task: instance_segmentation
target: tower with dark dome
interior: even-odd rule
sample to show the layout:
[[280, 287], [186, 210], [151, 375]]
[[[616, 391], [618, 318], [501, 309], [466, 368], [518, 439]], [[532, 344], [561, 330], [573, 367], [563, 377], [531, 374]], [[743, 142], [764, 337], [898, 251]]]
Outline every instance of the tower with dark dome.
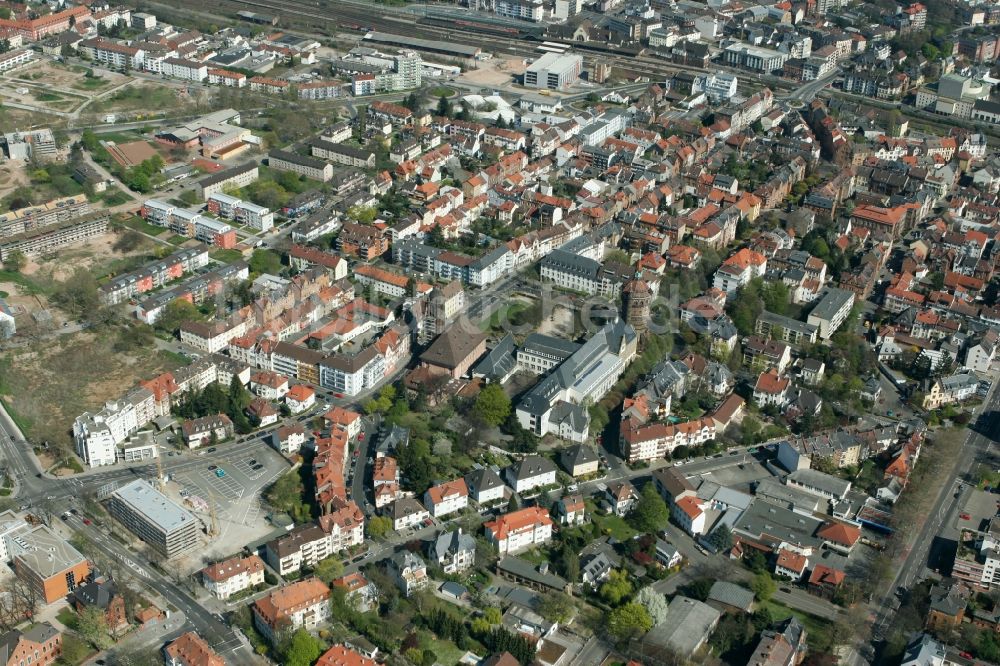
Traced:
[[622, 288], [623, 310], [623, 317], [635, 330], [640, 335], [647, 331], [651, 307], [652, 294], [648, 285], [640, 279], [634, 278], [626, 283]]

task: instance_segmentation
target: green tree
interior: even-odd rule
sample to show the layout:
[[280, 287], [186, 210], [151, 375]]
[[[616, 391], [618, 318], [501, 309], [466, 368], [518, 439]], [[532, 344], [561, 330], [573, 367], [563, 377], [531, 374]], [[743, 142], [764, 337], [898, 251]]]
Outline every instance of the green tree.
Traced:
[[18, 250], [13, 250], [15, 251], [8, 253], [3, 262], [4, 269], [13, 272], [20, 272], [25, 266], [28, 260], [22, 252]]
[[367, 530], [369, 535], [373, 537], [380, 538], [392, 530], [393, 526], [392, 520], [385, 516], [377, 516], [370, 518], [367, 522]]
[[277, 479], [266, 492], [265, 497], [272, 506], [279, 510], [291, 513], [300, 505], [304, 489], [301, 478], [296, 470], [291, 470]]
[[318, 562], [313, 572], [314, 575], [328, 585], [335, 579], [343, 575], [344, 568], [342, 562], [337, 555], [332, 555]]
[[194, 321], [200, 320], [202, 316], [197, 307], [191, 302], [182, 298], [177, 298], [166, 305], [154, 324], [155, 328], [159, 330], [171, 333], [175, 333], [183, 322]]
[[641, 492], [640, 497], [630, 518], [632, 525], [637, 529], [644, 532], [653, 532], [663, 529], [669, 520], [669, 509], [664, 501], [655, 488], [653, 483], [646, 483]]
[[633, 585], [628, 574], [622, 570], [612, 570], [609, 574], [608, 579], [600, 586], [599, 593], [602, 598], [610, 604], [616, 606], [622, 603], [633, 591]]
[[717, 552], [722, 552], [727, 550], [731, 547], [733, 542], [731, 530], [727, 525], [723, 524], [711, 533], [707, 539], [708, 543], [714, 547]]
[[499, 625], [502, 619], [502, 615], [500, 609], [491, 605], [483, 611], [483, 619], [490, 625]]
[[369, 225], [373, 223], [379, 213], [375, 208], [368, 206], [353, 206], [347, 210], [347, 216], [361, 224]]
[[557, 591], [543, 596], [538, 606], [537, 610], [540, 615], [548, 621], [563, 624], [571, 619], [575, 612], [575, 605], [572, 598], [568, 595], [562, 592]]
[[437, 109], [437, 115], [445, 117], [450, 117], [452, 113], [452, 106], [448, 99], [445, 95], [439, 97]]
[[311, 666], [323, 652], [323, 643], [317, 638], [313, 636], [304, 628], [299, 628], [288, 638], [280, 643], [278, 650], [282, 658], [280, 662], [286, 666]]
[[765, 572], [760, 572], [754, 576], [750, 584], [751, 589], [759, 601], [764, 602], [768, 601], [773, 595], [777, 588], [777, 585], [769, 573]]
[[701, 601], [706, 601], [709, 595], [714, 581], [708, 578], [699, 578], [686, 585], [684, 589], [684, 594], [689, 597]]
[[249, 405], [252, 400], [252, 396], [240, 380], [236, 374], [233, 374], [228, 390], [228, 408], [227, 412], [232, 419], [235, 413], [242, 413]]
[[99, 606], [88, 606], [78, 613], [76, 629], [80, 636], [96, 648], [100, 650], [106, 649], [112, 645], [113, 641], [109, 635], [105, 612]]
[[649, 631], [653, 626], [653, 622], [647, 609], [639, 603], [633, 602], [624, 605], [613, 610], [608, 614], [606, 626], [609, 633], [616, 641], [623, 642], [636, 638]]
[[494, 427], [498, 426], [506, 420], [511, 412], [511, 401], [499, 384], [491, 383], [484, 387], [477, 398], [474, 407], [474, 413], [484, 422]]

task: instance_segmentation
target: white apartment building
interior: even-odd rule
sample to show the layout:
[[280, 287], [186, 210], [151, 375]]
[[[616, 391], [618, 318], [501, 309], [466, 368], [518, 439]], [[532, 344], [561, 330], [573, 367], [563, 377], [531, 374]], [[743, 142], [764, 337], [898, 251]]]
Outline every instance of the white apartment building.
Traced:
[[438, 518], [464, 510], [468, 505], [468, 491], [464, 479], [460, 478], [449, 482], [438, 484], [427, 489], [424, 496], [424, 504], [434, 518]]
[[91, 467], [115, 464], [118, 456], [118, 445], [151, 421], [157, 416], [154, 396], [148, 389], [137, 387], [129, 391], [121, 400], [107, 402], [102, 410], [93, 414], [85, 412], [74, 421], [73, 430], [76, 452]]
[[203, 63], [181, 58], [165, 58], [161, 64], [161, 71], [164, 76], [200, 83], [208, 78], [208, 65]]
[[246, 557], [236, 557], [207, 566], [201, 571], [203, 584], [208, 591], [217, 599], [224, 600], [238, 593], [264, 583], [264, 562], [256, 554]]
[[547, 510], [540, 507], [531, 507], [502, 515], [496, 520], [484, 524], [486, 539], [497, 548], [501, 556], [519, 551], [551, 540], [553, 523]]

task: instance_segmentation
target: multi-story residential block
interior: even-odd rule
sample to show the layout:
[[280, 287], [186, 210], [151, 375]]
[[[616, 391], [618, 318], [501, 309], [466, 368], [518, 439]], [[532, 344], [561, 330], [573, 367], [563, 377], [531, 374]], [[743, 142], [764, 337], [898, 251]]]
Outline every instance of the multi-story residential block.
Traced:
[[272, 642], [284, 631], [294, 631], [300, 628], [312, 629], [330, 617], [329, 588], [317, 578], [309, 578], [285, 586], [256, 601], [252, 608], [254, 616], [254, 625], [266, 639]]
[[309, 523], [297, 527], [287, 534], [268, 542], [265, 546], [265, 560], [281, 576], [299, 571], [304, 567], [312, 568], [320, 561], [334, 554], [333, 545], [329, 536], [317, 523]]
[[253, 183], [259, 178], [259, 167], [254, 161], [243, 165], [224, 170], [206, 177], [198, 181], [197, 189], [202, 200], [207, 200], [212, 194], [220, 193], [227, 188], [241, 188]]
[[546, 510], [539, 507], [530, 507], [502, 515], [495, 520], [485, 523], [484, 527], [487, 540], [498, 549], [501, 556], [549, 541], [552, 535], [553, 522]]
[[219, 68], [211, 68], [207, 70], [208, 83], [215, 85], [220, 85], [228, 87], [242, 88], [247, 85], [247, 76], [241, 72], [237, 72]]
[[208, 566], [201, 570], [201, 574], [203, 585], [215, 597], [221, 600], [225, 600], [235, 594], [255, 587], [264, 583], [264, 562], [256, 554], [245, 557], [235, 557]]
[[32, 51], [25, 49], [18, 49], [0, 55], [0, 73], [8, 71], [27, 63], [32, 59]]
[[314, 139], [309, 143], [312, 156], [335, 163], [360, 168], [374, 168], [376, 157], [375, 153], [369, 150], [332, 142], [321, 139]]
[[818, 327], [818, 337], [828, 341], [833, 334], [840, 327], [850, 314], [855, 302], [855, 294], [849, 291], [831, 287], [827, 287], [821, 296], [819, 301], [808, 315], [807, 322]]
[[220, 217], [234, 221], [238, 224], [249, 226], [258, 231], [267, 231], [274, 227], [273, 213], [268, 208], [244, 201], [223, 193], [212, 193], [207, 200], [207, 207], [208, 211]]
[[124, 302], [134, 297], [155, 289], [207, 265], [209, 260], [208, 247], [204, 245], [181, 250], [163, 259], [152, 262], [134, 271], [117, 275], [99, 287], [99, 296], [105, 304], [114, 305]]
[[199, 83], [208, 79], [208, 64], [181, 58], [170, 57], [163, 60], [161, 64], [161, 73], [165, 76]]
[[282, 150], [272, 150], [268, 156], [268, 164], [271, 168], [281, 171], [290, 171], [296, 174], [324, 182], [331, 180], [333, 176], [333, 167], [331, 163], [317, 159]]
[[86, 215], [55, 224], [6, 237], [0, 238], [0, 261], [6, 261], [14, 253], [19, 253], [27, 257], [33, 257], [49, 253], [63, 246], [83, 241], [107, 233], [110, 216], [105, 211]]
[[714, 439], [716, 435], [716, 428], [713, 419], [706, 417], [685, 422], [675, 423], [649, 423], [643, 424], [632, 418], [627, 418], [621, 423], [620, 442], [622, 454], [631, 463], [653, 460], [663, 458], [680, 446], [690, 447], [697, 446]]
[[91, 60], [121, 70], [127, 69], [140, 70], [144, 69], [144, 62], [146, 53], [144, 49], [99, 38], [83, 40], [77, 48], [80, 52], [89, 56]]

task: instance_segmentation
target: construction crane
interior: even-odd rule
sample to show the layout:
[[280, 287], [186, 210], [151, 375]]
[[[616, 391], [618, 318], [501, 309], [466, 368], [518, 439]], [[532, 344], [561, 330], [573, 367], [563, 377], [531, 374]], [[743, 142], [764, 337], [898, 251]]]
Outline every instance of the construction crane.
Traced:
[[218, 521], [215, 507], [216, 499], [215, 493], [210, 489], [206, 489], [209, 496], [208, 507], [211, 524], [209, 530], [209, 536], [213, 537], [217, 536], [219, 532], [218, 525]]
[[162, 458], [160, 455], [156, 455], [155, 458], [157, 470], [157, 487], [160, 492], [163, 492], [165, 484], [165, 476], [162, 464]]

